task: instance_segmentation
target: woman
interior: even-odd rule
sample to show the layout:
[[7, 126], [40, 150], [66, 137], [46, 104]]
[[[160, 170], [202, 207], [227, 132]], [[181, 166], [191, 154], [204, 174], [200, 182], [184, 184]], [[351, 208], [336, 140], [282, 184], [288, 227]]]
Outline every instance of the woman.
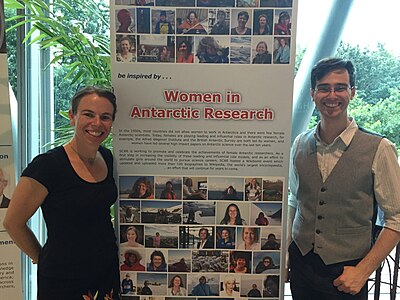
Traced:
[[262, 246], [261, 250], [279, 250], [280, 248], [280, 244], [278, 240], [276, 238], [275, 234], [271, 233], [268, 236], [267, 241]]
[[133, 192], [129, 194], [128, 198], [149, 199], [154, 199], [153, 188], [153, 187], [150, 181], [145, 177], [139, 177], [135, 182], [132, 188]]
[[224, 218], [221, 220], [220, 224], [225, 225], [246, 225], [246, 221], [245, 220], [241, 218], [240, 211], [237, 205], [232, 203], [226, 209]]
[[224, 291], [223, 289], [220, 293], [220, 296], [224, 296], [237, 298], [240, 297], [240, 293], [237, 291], [235, 291], [236, 287], [236, 280], [234, 276], [232, 275], [226, 275], [223, 283]]
[[203, 26], [199, 23], [197, 13], [194, 11], [190, 11], [187, 16], [187, 17], [178, 27], [179, 30], [178, 33], [189, 34], [206, 34], [206, 32]]
[[277, 50], [276, 56], [274, 58], [274, 63], [279, 64], [288, 64], [290, 60], [290, 48], [288, 44], [286, 38], [283, 38], [283, 37], [279, 39], [279, 47]]
[[[223, 192], [221, 198], [221, 200], [239, 200], [238, 197], [236, 189], [231, 185], [224, 191]], [[239, 199], [242, 200], [244, 199]]]
[[139, 263], [142, 258], [141, 255], [136, 251], [132, 249], [129, 249], [125, 251], [124, 258], [125, 258], [124, 262], [121, 266], [121, 271], [144, 271], [145, 267]]
[[267, 270], [274, 269], [276, 268], [272, 258], [269, 256], [265, 256], [262, 261], [259, 262], [256, 267], [256, 270], [255, 270], [257, 274], [265, 273]]
[[290, 35], [291, 33], [291, 29], [290, 16], [288, 12], [286, 11], [282, 11], [279, 15], [278, 23], [275, 23], [274, 30], [274, 35]]
[[156, 234], [153, 238], [153, 247], [156, 248], [160, 248], [161, 240], [160, 233], [158, 232], [156, 232]]
[[[267, 42], [261, 41], [257, 44], [256, 49], [257, 53], [252, 62], [254, 64], [271, 64], [272, 59], [272, 55], [268, 51], [268, 47], [266, 43]], [[258, 188], [259, 190], [256, 198], [255, 194], [253, 197], [254, 199], [252, 200], [248, 199], [251, 201], [259, 201], [261, 197], [261, 188], [258, 183], [257, 182], [255, 183], [259, 186], [250, 186], [250, 188]], [[253, 190], [254, 194], [258, 192]]]
[[167, 270], [167, 266], [164, 254], [160, 251], [158, 250], [154, 250], [150, 257], [150, 263], [147, 264], [147, 271], [158, 272], [166, 272]]
[[239, 244], [237, 249], [244, 250], [260, 250], [260, 243], [258, 242], [259, 236], [259, 230], [258, 228], [248, 227], [244, 227], [242, 230], [242, 243]]
[[118, 11], [117, 15], [117, 19], [119, 23], [119, 26], [117, 30], [117, 33], [132, 33], [132, 31], [130, 27], [132, 23], [132, 19], [130, 13], [127, 9], [122, 9]]
[[176, 194], [173, 189], [173, 186], [171, 181], [167, 181], [165, 187], [165, 189], [161, 192], [160, 199], [171, 199], [176, 200], [177, 198]]
[[226, 12], [222, 10], [218, 10], [217, 15], [217, 21], [213, 26], [211, 30], [210, 34], [215, 35], [228, 35], [229, 33], [229, 22], [226, 21]]
[[[252, 178], [251, 181], [246, 184], [245, 189], [245, 199], [248, 201], [260, 201], [261, 199], [261, 188], [260, 184], [257, 180], [256, 178]], [[264, 42], [260, 42], [257, 46], [256, 50], [257, 49], [259, 48], [260, 43], [266, 43]], [[255, 63], [253, 59], [253, 64]]]
[[177, 63], [193, 63], [194, 61], [194, 56], [192, 52], [192, 44], [188, 41], [184, 41], [181, 41], [178, 46], [178, 52]]
[[251, 35], [251, 28], [249, 28], [245, 26], [249, 18], [249, 16], [248, 12], [244, 11], [242, 11], [238, 13], [237, 19], [237, 23], [238, 23], [237, 27], [231, 29], [231, 35]]
[[[110, 133], [116, 110], [116, 98], [112, 92], [96, 87], [86, 87], [75, 94], [71, 100], [71, 108], [68, 113], [71, 125], [75, 127], [74, 137], [66, 144], [55, 148], [36, 157], [23, 172], [20, 180], [15, 190], [4, 220], [4, 226], [18, 247], [29, 256], [34, 264], [38, 264], [38, 300], [58, 299], [62, 295], [64, 299], [82, 299], [83, 295], [98, 293], [100, 299], [112, 294], [112, 299], [119, 299], [119, 274], [118, 251], [110, 214], [110, 209], [117, 197], [117, 190], [113, 177], [113, 159], [110, 151], [100, 145]], [[39, 207], [41, 207], [48, 231], [48, 238], [43, 248], [26, 224]]]
[[248, 266], [248, 261], [249, 257], [247, 254], [249, 253], [237, 252], [231, 258], [231, 262], [233, 265], [232, 269], [230, 269], [229, 273], [249, 273], [252, 271], [251, 270]]
[[200, 63], [229, 63], [229, 47], [224, 47], [220, 46], [218, 42], [212, 37], [205, 36], [201, 39], [198, 45], [196, 56], [198, 57]]
[[210, 249], [214, 248], [214, 244], [212, 240], [209, 239], [209, 232], [207, 228], [201, 228], [199, 231], [199, 236], [200, 240], [197, 244], [197, 249]]
[[264, 14], [260, 14], [258, 18], [258, 24], [256, 24], [254, 32], [254, 35], [271, 35], [272, 33], [271, 29], [267, 22], [267, 16]]
[[255, 224], [261, 226], [265, 226], [269, 225], [269, 222], [267, 218], [265, 217], [264, 212], [259, 212], [259, 214], [256, 220], [255, 219]]
[[160, 54], [160, 62], [170, 62], [171, 58], [171, 54], [167, 47], [165, 46], [164, 45]]
[[125, 236], [127, 241], [122, 243], [121, 242], [121, 247], [137, 247], [141, 248], [145, 247], [141, 244], [137, 242], [139, 236], [137, 228], [133, 226], [129, 226], [126, 230], [126, 234]]
[[181, 277], [178, 275], [174, 275], [176, 276], [173, 276], [168, 287], [168, 288], [167, 296], [186, 296], [186, 290], [184, 287], [183, 281]]
[[116, 57], [117, 62], [134, 62], [136, 61], [136, 57], [133, 55], [132, 51], [132, 47], [131, 42], [129, 38], [125, 36], [126, 37], [122, 37], [120, 41], [120, 50], [117, 54]]
[[235, 247], [235, 243], [231, 236], [229, 229], [225, 228], [224, 227], [221, 231], [221, 236], [217, 241], [217, 247], [215, 248], [224, 249], [234, 249]]
[[194, 189], [193, 186], [193, 182], [192, 178], [189, 177], [184, 180], [183, 191], [183, 199], [186, 200], [204, 200], [207, 198], [206, 197], [205, 193], [202, 192]]

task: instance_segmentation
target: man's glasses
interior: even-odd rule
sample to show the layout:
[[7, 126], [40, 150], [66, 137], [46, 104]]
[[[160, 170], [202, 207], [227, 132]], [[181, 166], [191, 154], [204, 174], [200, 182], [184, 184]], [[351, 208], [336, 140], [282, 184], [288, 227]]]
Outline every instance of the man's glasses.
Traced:
[[333, 92], [336, 94], [340, 94], [345, 92], [350, 88], [352, 88], [348, 85], [342, 84], [337, 84], [339, 85], [335, 85], [332, 87], [329, 85], [320, 85], [315, 88], [314, 91], [321, 94], [328, 94], [332, 92]]

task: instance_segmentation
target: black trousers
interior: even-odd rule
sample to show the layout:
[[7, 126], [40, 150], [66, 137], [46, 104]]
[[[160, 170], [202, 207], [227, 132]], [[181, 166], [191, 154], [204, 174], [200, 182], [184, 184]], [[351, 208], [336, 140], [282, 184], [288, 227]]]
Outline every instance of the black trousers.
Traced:
[[295, 242], [292, 242], [289, 247], [290, 275], [290, 286], [293, 300], [366, 300], [368, 296], [367, 284], [363, 287], [359, 293], [355, 295], [348, 294], [337, 290], [337, 288], [333, 285], [333, 281], [342, 274], [345, 266], [354, 266], [361, 260], [354, 260], [330, 265], [326, 265], [318, 255], [311, 251], [304, 256], [301, 253]]

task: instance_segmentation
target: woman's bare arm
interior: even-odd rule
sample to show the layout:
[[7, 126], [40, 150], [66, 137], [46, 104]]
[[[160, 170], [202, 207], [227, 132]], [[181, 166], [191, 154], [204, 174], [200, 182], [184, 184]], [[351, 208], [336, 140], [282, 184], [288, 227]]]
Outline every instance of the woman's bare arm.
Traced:
[[27, 225], [27, 222], [42, 204], [48, 193], [47, 188], [34, 179], [22, 176], [15, 190], [6, 213], [3, 224], [10, 236], [19, 248], [31, 258], [33, 263], [37, 263], [41, 246], [36, 237]]

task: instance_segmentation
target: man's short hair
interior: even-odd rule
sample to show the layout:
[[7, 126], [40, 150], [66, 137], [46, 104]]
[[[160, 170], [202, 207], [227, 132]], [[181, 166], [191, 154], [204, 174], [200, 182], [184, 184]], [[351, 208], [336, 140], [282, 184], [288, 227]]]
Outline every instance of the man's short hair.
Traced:
[[313, 68], [311, 72], [311, 89], [315, 89], [317, 81], [321, 79], [329, 73], [336, 70], [345, 69], [348, 71], [350, 82], [350, 87], [355, 87], [355, 69], [351, 61], [340, 58], [324, 58], [317, 63]]

